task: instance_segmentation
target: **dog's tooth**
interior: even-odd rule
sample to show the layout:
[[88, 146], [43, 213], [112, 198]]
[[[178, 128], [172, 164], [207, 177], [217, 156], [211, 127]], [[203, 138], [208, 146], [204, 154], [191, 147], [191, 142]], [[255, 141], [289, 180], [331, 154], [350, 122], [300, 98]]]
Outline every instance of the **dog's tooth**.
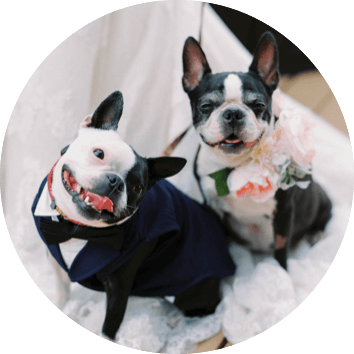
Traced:
[[98, 210], [97, 209], [93, 203], [89, 203], [88, 205], [94, 210], [97, 212], [101, 212]]
[[86, 197], [85, 199], [85, 203], [89, 203], [89, 197]]

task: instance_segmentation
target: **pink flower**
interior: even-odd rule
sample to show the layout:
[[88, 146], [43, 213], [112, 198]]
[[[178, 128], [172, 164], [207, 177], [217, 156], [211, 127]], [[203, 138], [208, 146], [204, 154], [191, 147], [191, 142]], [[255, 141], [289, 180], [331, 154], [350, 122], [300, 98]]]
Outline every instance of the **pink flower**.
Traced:
[[275, 125], [275, 130], [272, 135], [275, 136], [277, 141], [276, 145], [279, 152], [287, 154], [291, 158], [292, 162], [303, 168], [308, 169], [310, 168], [310, 163], [315, 155], [314, 145], [311, 136], [311, 130], [315, 125], [311, 120], [310, 116], [301, 111], [283, 110], [280, 114], [279, 118]]
[[264, 140], [261, 140], [258, 146], [253, 149], [252, 154], [252, 158], [256, 161], [261, 164], [266, 164], [270, 163], [273, 157], [275, 152], [274, 153], [275, 142], [273, 138], [269, 137]]
[[[280, 180], [283, 176], [284, 172], [293, 164], [293, 170], [297, 165], [299, 170], [305, 173], [310, 167], [310, 163], [315, 155], [315, 151], [313, 142], [311, 138], [311, 131], [314, 126], [309, 117], [305, 112], [299, 110], [295, 111], [286, 109], [279, 110], [279, 118], [275, 125], [274, 131], [270, 134], [262, 138], [257, 146], [255, 146], [250, 155], [251, 161], [235, 168], [228, 177], [227, 181], [227, 185], [232, 195], [237, 199], [248, 197], [257, 202], [262, 202], [274, 196], [277, 189], [280, 185]], [[291, 185], [287, 184], [287, 188], [299, 182], [293, 181]]]

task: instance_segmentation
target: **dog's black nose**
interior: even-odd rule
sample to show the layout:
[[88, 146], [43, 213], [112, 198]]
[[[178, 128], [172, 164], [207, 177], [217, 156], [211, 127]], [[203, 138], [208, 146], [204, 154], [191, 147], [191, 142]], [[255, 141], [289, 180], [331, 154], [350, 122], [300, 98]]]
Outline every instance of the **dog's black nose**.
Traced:
[[238, 109], [228, 109], [223, 112], [222, 116], [225, 122], [229, 124], [235, 123], [238, 121], [242, 120], [245, 116], [244, 112], [242, 110]]
[[124, 189], [124, 183], [122, 179], [117, 175], [113, 173], [107, 173], [106, 176], [112, 189], [117, 189], [117, 191], [122, 192]]

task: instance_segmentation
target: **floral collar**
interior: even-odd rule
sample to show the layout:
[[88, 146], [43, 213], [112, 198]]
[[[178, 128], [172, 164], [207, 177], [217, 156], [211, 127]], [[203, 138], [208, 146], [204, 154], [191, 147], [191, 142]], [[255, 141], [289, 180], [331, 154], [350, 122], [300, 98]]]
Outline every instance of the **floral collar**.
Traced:
[[85, 226], [85, 225], [68, 217], [56, 204], [55, 199], [52, 192], [53, 175], [54, 169], [57, 164], [60, 161], [58, 160], [54, 165], [48, 175], [48, 180], [47, 178], [48, 184], [48, 190], [51, 202], [51, 207], [54, 211], [55, 210], [62, 216], [66, 219], [78, 225]]
[[251, 153], [250, 158], [246, 163], [239, 166], [231, 167], [227, 167], [208, 175], [215, 180], [215, 185], [218, 196], [222, 197], [231, 194], [237, 199], [248, 197], [257, 202], [263, 202], [273, 196], [278, 188], [285, 190], [296, 185], [303, 189], [307, 188], [310, 182], [306, 176], [311, 174], [311, 162], [315, 155], [315, 149], [310, 134], [314, 124], [310, 121], [310, 117], [302, 111], [283, 110], [280, 114], [273, 131], [270, 135], [262, 138], [258, 145], [254, 147]]

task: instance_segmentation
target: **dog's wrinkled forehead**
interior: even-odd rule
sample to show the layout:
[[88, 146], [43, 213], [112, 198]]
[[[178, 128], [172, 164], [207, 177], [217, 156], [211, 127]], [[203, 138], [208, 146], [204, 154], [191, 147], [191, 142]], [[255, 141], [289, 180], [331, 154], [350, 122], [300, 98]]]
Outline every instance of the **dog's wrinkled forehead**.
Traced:
[[126, 175], [134, 166], [137, 162], [136, 155], [131, 147], [126, 142], [125, 143], [115, 130], [104, 130], [92, 128], [83, 128], [79, 130], [77, 139], [73, 142], [63, 156], [64, 159], [68, 161], [73, 161], [82, 167], [86, 166], [90, 168], [100, 169], [103, 171], [114, 171], [118, 173], [122, 176]]
[[260, 98], [265, 99], [269, 97], [264, 86], [261, 82], [248, 73], [231, 72], [215, 74], [208, 74], [195, 91], [195, 93], [199, 100], [211, 99], [221, 104], [225, 102], [232, 102], [240, 104], [246, 104]]
[[233, 101], [236, 103], [242, 103], [243, 90], [242, 89], [243, 84], [239, 76], [235, 74], [230, 74], [225, 78], [224, 83], [224, 88], [223, 92], [225, 99], [225, 101]]

